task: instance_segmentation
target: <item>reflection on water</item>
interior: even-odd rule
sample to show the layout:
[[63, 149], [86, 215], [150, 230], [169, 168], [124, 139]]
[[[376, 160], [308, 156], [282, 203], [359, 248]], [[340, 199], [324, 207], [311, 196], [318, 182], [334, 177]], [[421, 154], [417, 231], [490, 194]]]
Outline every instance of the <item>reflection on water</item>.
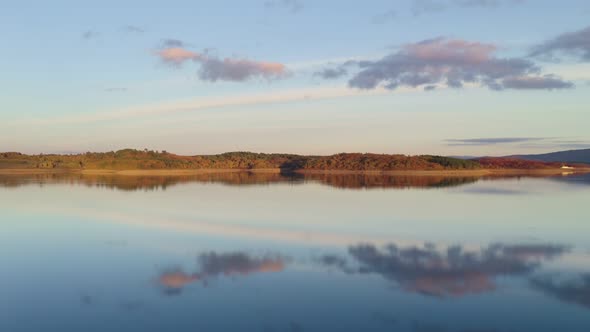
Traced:
[[428, 244], [423, 247], [412, 246], [404, 248], [392, 243], [379, 250], [375, 245], [366, 244], [351, 246], [348, 250], [350, 255], [359, 266], [354, 268], [347, 265], [346, 259], [333, 256], [324, 256], [320, 260], [324, 265], [337, 267], [347, 273], [376, 274], [398, 283], [404, 290], [437, 297], [462, 296], [471, 293], [477, 293], [495, 290], [494, 278], [500, 276], [518, 276], [528, 274], [540, 267], [542, 262], [560, 255], [566, 252], [566, 247], [554, 245], [512, 245], [494, 244], [476, 251], [466, 251], [459, 245], [444, 249], [438, 249], [432, 244]]
[[349, 174], [314, 174], [250, 172], [244, 171], [241, 172], [207, 173], [188, 175], [162, 176], [141, 176], [113, 175], [103, 174], [99, 175], [85, 174], [51, 173], [23, 175], [0, 175], [0, 186], [7, 187], [17, 187], [29, 184], [79, 184], [91, 187], [99, 187], [130, 191], [135, 190], [150, 190], [165, 189], [172, 186], [185, 183], [216, 183], [233, 186], [260, 185], [279, 183], [302, 184], [312, 182], [343, 189], [384, 188], [404, 189], [409, 188], [435, 188], [457, 186], [475, 182], [479, 179], [475, 177], [414, 176], [369, 175]]
[[[587, 207], [590, 190], [585, 176], [479, 178], [257, 173], [239, 172], [166, 177], [63, 174], [0, 175], [0, 332], [62, 331], [256, 331], [345, 331], [548, 332], [553, 331], [590, 332], [590, 211]], [[374, 188], [404, 190], [348, 190]]]
[[567, 175], [556, 177], [553, 178], [553, 179], [571, 184], [584, 185], [590, 185], [590, 173], [586, 173], [584, 174]]
[[[50, 173], [19, 175], [0, 174], [0, 187], [17, 187], [32, 184], [44, 185], [55, 184], [75, 184], [90, 187], [108, 188], [127, 191], [142, 190], [163, 190], [174, 185], [189, 183], [216, 183], [233, 186], [262, 185], [277, 183], [285, 183], [301, 185], [310, 182], [343, 189], [368, 189], [372, 188], [393, 189], [424, 188], [439, 188], [459, 186], [474, 183], [480, 180], [501, 179], [520, 179], [534, 176], [487, 176], [483, 177], [471, 176], [422, 176], [355, 174], [325, 174], [315, 173], [309, 174], [242, 171], [238, 172], [206, 173], [186, 175], [162, 176], [153, 175], [145, 176], [114, 175], [106, 174]], [[571, 183], [590, 184], [590, 173], [581, 175], [559, 176], [535, 176], [549, 178], [559, 181], [566, 181]], [[519, 192], [496, 189], [487, 189], [488, 191], [481, 193], [500, 194], [518, 194]], [[473, 193], [479, 193], [475, 189]]]
[[215, 252], [203, 253], [198, 257], [199, 269], [193, 273], [188, 274], [178, 269], [162, 273], [158, 280], [160, 285], [165, 288], [165, 293], [169, 295], [176, 295], [180, 293], [183, 287], [191, 283], [199, 281], [206, 282], [210, 279], [221, 276], [231, 277], [240, 276], [245, 276], [253, 273], [274, 272], [281, 272], [285, 267], [285, 259], [278, 256], [274, 257], [269, 256], [260, 258], [252, 257], [245, 253], [241, 252], [219, 254]]
[[72, 184], [83, 185], [89, 187], [93, 187], [115, 189], [127, 191], [142, 190], [164, 190], [169, 187], [180, 184], [193, 182], [202, 183], [217, 183], [237, 186], [267, 184], [272, 183], [299, 182], [303, 179], [297, 176], [285, 175], [278, 173], [236, 172], [225, 172], [223, 173], [206, 173], [190, 175], [160, 176], [156, 175], [142, 176], [113, 175], [109, 174], [89, 174], [67, 173], [50, 173], [19, 175], [0, 175], [0, 186], [7, 187], [17, 187], [30, 184], [48, 185], [51, 184]]
[[567, 275], [566, 277], [557, 275], [545, 276], [531, 279], [531, 283], [533, 287], [563, 301], [574, 303], [585, 307], [590, 308], [590, 273], [584, 273], [572, 277]]

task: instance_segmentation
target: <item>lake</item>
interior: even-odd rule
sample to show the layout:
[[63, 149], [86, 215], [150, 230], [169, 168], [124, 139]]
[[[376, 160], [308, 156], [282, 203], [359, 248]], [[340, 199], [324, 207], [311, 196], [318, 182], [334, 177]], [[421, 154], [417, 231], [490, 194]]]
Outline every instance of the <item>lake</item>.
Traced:
[[506, 331], [590, 331], [590, 176], [582, 175], [543, 177], [464, 178], [343, 175], [303, 175], [248, 173], [244, 172], [171, 177], [48, 174], [28, 175], [0, 175], [0, 332], [38, 331], [419, 331], [477, 332]]

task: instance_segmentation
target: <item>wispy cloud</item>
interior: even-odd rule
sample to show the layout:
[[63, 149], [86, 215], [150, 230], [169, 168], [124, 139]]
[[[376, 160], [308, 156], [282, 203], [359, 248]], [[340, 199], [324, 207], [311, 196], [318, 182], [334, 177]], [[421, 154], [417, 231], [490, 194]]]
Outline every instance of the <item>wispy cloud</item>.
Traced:
[[348, 72], [344, 67], [340, 66], [341, 67], [333, 68], [326, 68], [322, 70], [318, 71], [314, 73], [314, 76], [319, 77], [323, 79], [335, 79], [340, 78], [347, 75], [349, 73]]
[[300, 11], [304, 8], [304, 4], [299, 0], [270, 0], [265, 2], [264, 1], [264, 6], [269, 9], [284, 9], [292, 13], [296, 13]]
[[166, 48], [175, 48], [173, 47], [183, 48], [189, 46], [183, 41], [178, 39], [172, 38], [164, 38], [160, 43], [160, 47], [165, 49]]
[[443, 11], [448, 8], [448, 4], [446, 1], [436, 0], [413, 0], [411, 8], [412, 13], [417, 16], [426, 13], [430, 13]]
[[537, 76], [520, 76], [510, 77], [503, 80], [503, 87], [510, 89], [543, 89], [547, 90], [560, 89], [566, 89], [574, 87], [574, 84], [571, 82], [562, 80], [562, 79], [554, 75], [548, 74], [549, 75]]
[[553, 60], [558, 60], [558, 55], [564, 55], [573, 57], [581, 61], [590, 61], [590, 26], [577, 31], [565, 33], [538, 45], [535, 45], [530, 52], [530, 56]]
[[349, 87], [364, 89], [373, 89], [379, 86], [392, 90], [402, 86], [411, 87], [431, 87], [435, 85], [441, 85], [453, 88], [459, 88], [467, 84], [476, 84], [493, 90], [514, 89], [544, 89], [548, 90], [569, 88], [573, 87], [573, 83], [565, 81], [554, 75], [541, 75], [541, 69], [530, 60], [519, 58], [499, 58], [494, 55], [497, 48], [495, 45], [457, 39], [436, 38], [405, 45], [399, 50], [378, 60], [356, 62], [360, 69], [349, 81]]
[[411, 6], [412, 13], [416, 16], [427, 13], [434, 13], [443, 11], [454, 8], [494, 8], [505, 5], [514, 5], [523, 3], [527, 0], [413, 0]]
[[127, 25], [123, 27], [123, 29], [124, 31], [130, 33], [141, 34], [145, 32], [145, 29], [142, 28], [138, 26], [132, 25]]
[[470, 145], [483, 146], [487, 145], [506, 144], [516, 143], [529, 142], [542, 141], [550, 138], [544, 137], [494, 137], [492, 138], [480, 138], [458, 139], [448, 139], [444, 141], [449, 145], [456, 146]]
[[478, 138], [456, 139], [448, 139], [444, 140], [445, 144], [449, 146], [479, 146], [502, 145], [511, 145], [521, 149], [556, 149], [579, 149], [590, 148], [590, 140], [584, 139], [572, 139], [557, 137], [491, 137], [489, 138]]
[[390, 10], [383, 13], [373, 16], [373, 17], [371, 21], [373, 24], [384, 24], [392, 21], [396, 19], [398, 14], [396, 10]]
[[38, 119], [34, 121], [37, 125], [64, 123], [62, 124], [85, 123], [119, 120], [138, 117], [155, 116], [165, 114], [170, 114], [239, 106], [264, 105], [270, 104], [345, 97], [364, 95], [380, 95], [388, 92], [380, 88], [372, 91], [361, 91], [349, 89], [345, 87], [326, 87], [324, 88], [315, 88], [284, 90], [271, 93], [234, 95], [213, 97], [205, 97], [172, 102], [117, 109], [107, 110], [90, 114], [84, 114], [74, 115], [58, 118], [54, 117], [45, 119]]
[[546, 149], [544, 150], [551, 149], [555, 150], [574, 149], [590, 149], [590, 140], [566, 140], [564, 141], [557, 140], [553, 141], [546, 141], [537, 143], [533, 142], [520, 144], [517, 146], [522, 149]]
[[83, 32], [81, 36], [82, 39], [86, 40], [90, 40], [98, 37], [99, 35], [99, 33], [93, 30], [88, 30], [84, 32]]

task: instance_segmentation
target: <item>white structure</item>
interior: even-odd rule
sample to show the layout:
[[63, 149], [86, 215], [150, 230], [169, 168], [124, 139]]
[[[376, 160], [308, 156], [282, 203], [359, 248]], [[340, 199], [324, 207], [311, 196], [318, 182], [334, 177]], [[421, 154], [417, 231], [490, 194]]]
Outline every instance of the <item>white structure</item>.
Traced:
[[563, 169], [573, 169], [575, 168], [570, 166], [564, 165], [560, 168]]

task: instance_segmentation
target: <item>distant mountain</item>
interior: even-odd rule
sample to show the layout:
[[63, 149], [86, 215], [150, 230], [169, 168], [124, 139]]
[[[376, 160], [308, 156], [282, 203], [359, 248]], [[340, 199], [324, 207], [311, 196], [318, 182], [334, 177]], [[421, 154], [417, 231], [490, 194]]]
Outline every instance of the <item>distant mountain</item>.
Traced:
[[578, 163], [583, 163], [590, 164], [590, 149], [583, 149], [579, 150], [572, 150], [555, 152], [551, 153], [530, 155], [516, 155], [510, 156], [507, 158], [516, 158], [528, 160], [548, 162], [555, 162]]

